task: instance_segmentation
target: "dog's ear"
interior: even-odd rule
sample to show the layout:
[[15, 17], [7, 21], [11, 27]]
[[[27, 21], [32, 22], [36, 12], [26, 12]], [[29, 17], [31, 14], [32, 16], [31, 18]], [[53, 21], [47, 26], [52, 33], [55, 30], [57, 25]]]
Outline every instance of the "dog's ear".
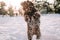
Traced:
[[31, 7], [29, 6], [34, 6], [34, 5], [31, 1], [27, 1], [28, 6]]
[[27, 2], [25, 1], [21, 3], [21, 7], [22, 5], [24, 12], [26, 10], [28, 6], [27, 7]]

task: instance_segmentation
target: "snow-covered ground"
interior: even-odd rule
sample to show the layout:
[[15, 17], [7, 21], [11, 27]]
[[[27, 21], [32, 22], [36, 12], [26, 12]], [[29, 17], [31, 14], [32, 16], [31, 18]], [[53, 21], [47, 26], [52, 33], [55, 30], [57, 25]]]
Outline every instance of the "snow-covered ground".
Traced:
[[[3, 16], [5, 17], [0, 16], [0, 40], [27, 40], [27, 29], [26, 22], [25, 22], [23, 17], [19, 16], [15, 17]], [[45, 14], [41, 15], [41, 19], [40, 17], [41, 23], [40, 27], [41, 33], [41, 39], [39, 40], [60, 40], [60, 14]], [[32, 39], [35, 40], [35, 37]]]

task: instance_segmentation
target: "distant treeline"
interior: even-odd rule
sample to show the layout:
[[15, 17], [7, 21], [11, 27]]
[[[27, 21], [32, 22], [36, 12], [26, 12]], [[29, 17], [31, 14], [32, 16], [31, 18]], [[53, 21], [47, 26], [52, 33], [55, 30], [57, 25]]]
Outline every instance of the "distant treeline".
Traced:
[[50, 12], [60, 13], [60, 0], [56, 0], [55, 2], [54, 0], [54, 4], [52, 4], [46, 1], [36, 1], [35, 5], [36, 4], [35, 6], [39, 9], [40, 12], [43, 8], [45, 10], [46, 9], [45, 13], [46, 11], [47, 13]]
[[[8, 15], [12, 16], [17, 15], [15, 16], [19, 15], [23, 15], [20, 9], [18, 9], [18, 10], [14, 12], [14, 10], [15, 10], [17, 9], [13, 9], [13, 6], [9, 6], [8, 9], [5, 9], [6, 5], [5, 2], [1, 1], [0, 4], [0, 15]], [[18, 11], [18, 12], [17, 13], [17, 11]]]
[[[48, 12], [51, 12], [60, 13], [60, 0], [55, 0], [57, 1], [53, 4], [51, 4], [45, 1], [44, 2], [40, 2], [34, 3], [36, 8], [39, 10], [39, 11], [44, 10], [48, 15]], [[4, 7], [6, 6], [5, 2], [1, 1], [0, 4], [0, 15], [8, 15], [12, 16], [17, 15], [15, 16], [19, 15], [23, 15], [20, 9], [19, 8], [18, 13], [16, 12], [14, 12], [14, 10], [12, 6], [9, 7], [7, 11]], [[45, 10], [46, 8], [46, 12]], [[43, 12], [44, 11], [42, 11], [42, 12]]]

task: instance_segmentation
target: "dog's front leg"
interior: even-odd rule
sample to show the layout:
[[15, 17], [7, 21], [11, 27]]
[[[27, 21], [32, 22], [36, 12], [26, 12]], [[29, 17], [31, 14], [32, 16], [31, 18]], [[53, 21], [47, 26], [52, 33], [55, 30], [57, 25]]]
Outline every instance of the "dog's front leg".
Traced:
[[32, 29], [28, 24], [28, 28], [27, 32], [28, 36], [28, 40], [32, 40], [33, 32], [32, 34]]

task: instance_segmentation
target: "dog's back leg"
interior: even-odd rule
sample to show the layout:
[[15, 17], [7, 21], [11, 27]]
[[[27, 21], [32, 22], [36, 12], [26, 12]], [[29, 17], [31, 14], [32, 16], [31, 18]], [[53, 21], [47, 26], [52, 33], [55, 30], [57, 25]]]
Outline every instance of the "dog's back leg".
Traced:
[[35, 39], [40, 39], [40, 37], [41, 35], [39, 26], [37, 26], [36, 33], [37, 38]]
[[31, 36], [29, 32], [28, 34], [28, 40], [32, 40], [32, 34]]

